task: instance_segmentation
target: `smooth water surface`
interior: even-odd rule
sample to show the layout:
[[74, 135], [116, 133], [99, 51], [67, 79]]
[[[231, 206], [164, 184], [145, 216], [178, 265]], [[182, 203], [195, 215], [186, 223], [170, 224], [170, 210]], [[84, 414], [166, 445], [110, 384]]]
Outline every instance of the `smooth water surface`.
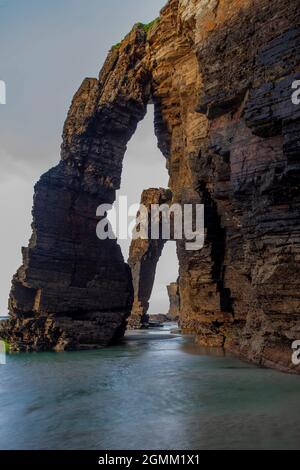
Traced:
[[177, 449], [190, 450], [213, 449], [279, 449], [300, 448], [300, 377], [287, 375], [275, 371], [257, 368], [222, 354], [206, 355], [189, 338], [173, 335], [167, 327], [157, 330], [129, 333], [122, 345], [99, 351], [67, 353], [16, 354], [8, 357], [7, 364], [0, 366], [0, 449], [158, 449]]

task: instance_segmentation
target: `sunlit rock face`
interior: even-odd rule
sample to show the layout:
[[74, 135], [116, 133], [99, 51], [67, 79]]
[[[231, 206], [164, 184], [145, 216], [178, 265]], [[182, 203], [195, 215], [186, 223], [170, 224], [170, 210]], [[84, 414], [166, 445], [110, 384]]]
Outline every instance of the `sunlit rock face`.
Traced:
[[[289, 371], [300, 372], [291, 363], [293, 341], [300, 338], [300, 237], [299, 154], [300, 106], [292, 105], [292, 81], [299, 79], [300, 35], [299, 29], [300, 13], [298, 0], [170, 0], [162, 10], [159, 21], [148, 31], [140, 25], [135, 27], [122, 43], [111, 51], [98, 79], [86, 80], [75, 97], [65, 125], [61, 163], [40, 180], [35, 189], [33, 235], [29, 247], [23, 251], [24, 263], [14, 279], [10, 300], [11, 320], [5, 332], [16, 347], [30, 349], [75, 348], [108, 343], [123, 334], [132, 303], [131, 275], [115, 242], [100, 242], [95, 236], [96, 208], [100, 203], [113, 201], [120, 184], [123, 154], [139, 120], [144, 117], [147, 102], [151, 99], [155, 106], [155, 129], [159, 147], [166, 159], [173, 203], [205, 203], [206, 242], [202, 251], [186, 251], [184, 240], [178, 241], [180, 321], [183, 331], [196, 334], [199, 345], [221, 346], [256, 363]], [[134, 284], [139, 281], [134, 270]]]
[[[171, 131], [172, 150], [170, 160], [172, 192], [182, 197], [189, 190], [195, 190], [206, 207], [206, 245], [200, 253], [186, 254], [179, 245], [181, 320], [182, 328], [189, 332], [196, 332], [199, 344], [209, 346], [223, 346], [238, 354], [261, 364], [291, 371], [291, 342], [299, 336], [299, 162], [299, 141], [296, 137], [299, 127], [299, 110], [291, 102], [291, 84], [299, 74], [299, 6], [297, 2], [275, 1], [222, 1], [216, 2], [180, 1], [177, 30], [192, 43], [191, 52], [183, 54], [189, 65], [185, 67], [178, 61], [183, 72], [179, 84], [175, 82], [176, 68], [171, 80], [174, 88], [180, 92], [181, 111], [178, 124]], [[205, 121], [192, 125], [194, 108]], [[193, 70], [197, 72], [192, 87], [188, 87], [188, 78]], [[177, 148], [179, 165], [172, 172], [172, 164]], [[172, 183], [177, 172], [177, 183], [187, 178], [181, 188]], [[197, 68], [191, 67], [194, 53], [197, 58]], [[195, 109], [193, 100], [198, 101]]]
[[170, 305], [168, 314], [168, 318], [173, 321], [179, 321], [180, 317], [180, 302], [179, 291], [179, 287], [177, 282], [167, 285], [167, 289], [169, 298]]

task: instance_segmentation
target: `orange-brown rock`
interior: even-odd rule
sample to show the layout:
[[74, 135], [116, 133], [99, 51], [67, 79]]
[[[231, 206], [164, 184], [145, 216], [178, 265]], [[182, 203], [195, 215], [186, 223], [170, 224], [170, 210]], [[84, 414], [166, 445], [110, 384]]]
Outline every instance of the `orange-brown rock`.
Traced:
[[180, 304], [179, 287], [177, 282], [174, 282], [167, 286], [167, 288], [169, 299], [170, 305], [168, 314], [168, 318], [173, 321], [179, 321], [180, 319]]

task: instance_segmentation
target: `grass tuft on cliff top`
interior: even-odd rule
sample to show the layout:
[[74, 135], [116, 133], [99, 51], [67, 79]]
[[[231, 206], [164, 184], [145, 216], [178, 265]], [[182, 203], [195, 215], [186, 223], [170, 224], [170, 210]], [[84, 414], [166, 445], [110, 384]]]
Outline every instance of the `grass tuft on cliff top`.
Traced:
[[148, 34], [152, 28], [158, 24], [159, 24], [160, 20], [160, 18], [159, 17], [150, 22], [151, 23], [145, 24], [140, 22], [135, 25], [139, 27], [144, 30], [144, 32]]
[[[159, 17], [150, 22], [151, 23], [146, 24], [139, 22], [134, 25], [136, 27], [141, 28], [148, 36], [148, 34], [152, 28], [158, 24], [159, 24], [160, 20], [160, 18]], [[114, 49], [118, 50], [120, 47], [122, 43], [123, 42], [120, 42], [112, 46], [112, 49]]]
[[4, 340], [0, 339], [1, 342], [4, 343], [5, 351], [5, 353], [9, 354], [7, 353], [9, 353], [11, 348], [10, 349], [10, 345], [8, 341], [6, 340]]
[[121, 45], [121, 42], [118, 43], [112, 46], [112, 49], [119, 49]]

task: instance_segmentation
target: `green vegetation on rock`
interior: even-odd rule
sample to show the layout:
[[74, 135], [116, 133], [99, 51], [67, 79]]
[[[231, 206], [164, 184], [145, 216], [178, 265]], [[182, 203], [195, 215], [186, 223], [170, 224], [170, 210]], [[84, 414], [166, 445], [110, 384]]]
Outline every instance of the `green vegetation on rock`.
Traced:
[[0, 339], [1, 342], [4, 343], [5, 348], [5, 352], [8, 353], [10, 352], [10, 345], [8, 341], [6, 340], [4, 340]]
[[121, 45], [121, 42], [118, 43], [112, 46], [112, 49], [119, 49]]
[[142, 23], [140, 22], [135, 25], [139, 27], [144, 30], [144, 32], [148, 34], [152, 28], [158, 24], [159, 24], [160, 20], [160, 18], [159, 17], [147, 24]]
[[[160, 20], [160, 18], [159, 17], [154, 20], [147, 24], [146, 24], [139, 22], [134, 25], [134, 27], [137, 27], [141, 29], [148, 35], [148, 34], [152, 28], [158, 24], [159, 24]], [[112, 46], [113, 51], [114, 50], [118, 50], [120, 47], [122, 43], [122, 41]]]

